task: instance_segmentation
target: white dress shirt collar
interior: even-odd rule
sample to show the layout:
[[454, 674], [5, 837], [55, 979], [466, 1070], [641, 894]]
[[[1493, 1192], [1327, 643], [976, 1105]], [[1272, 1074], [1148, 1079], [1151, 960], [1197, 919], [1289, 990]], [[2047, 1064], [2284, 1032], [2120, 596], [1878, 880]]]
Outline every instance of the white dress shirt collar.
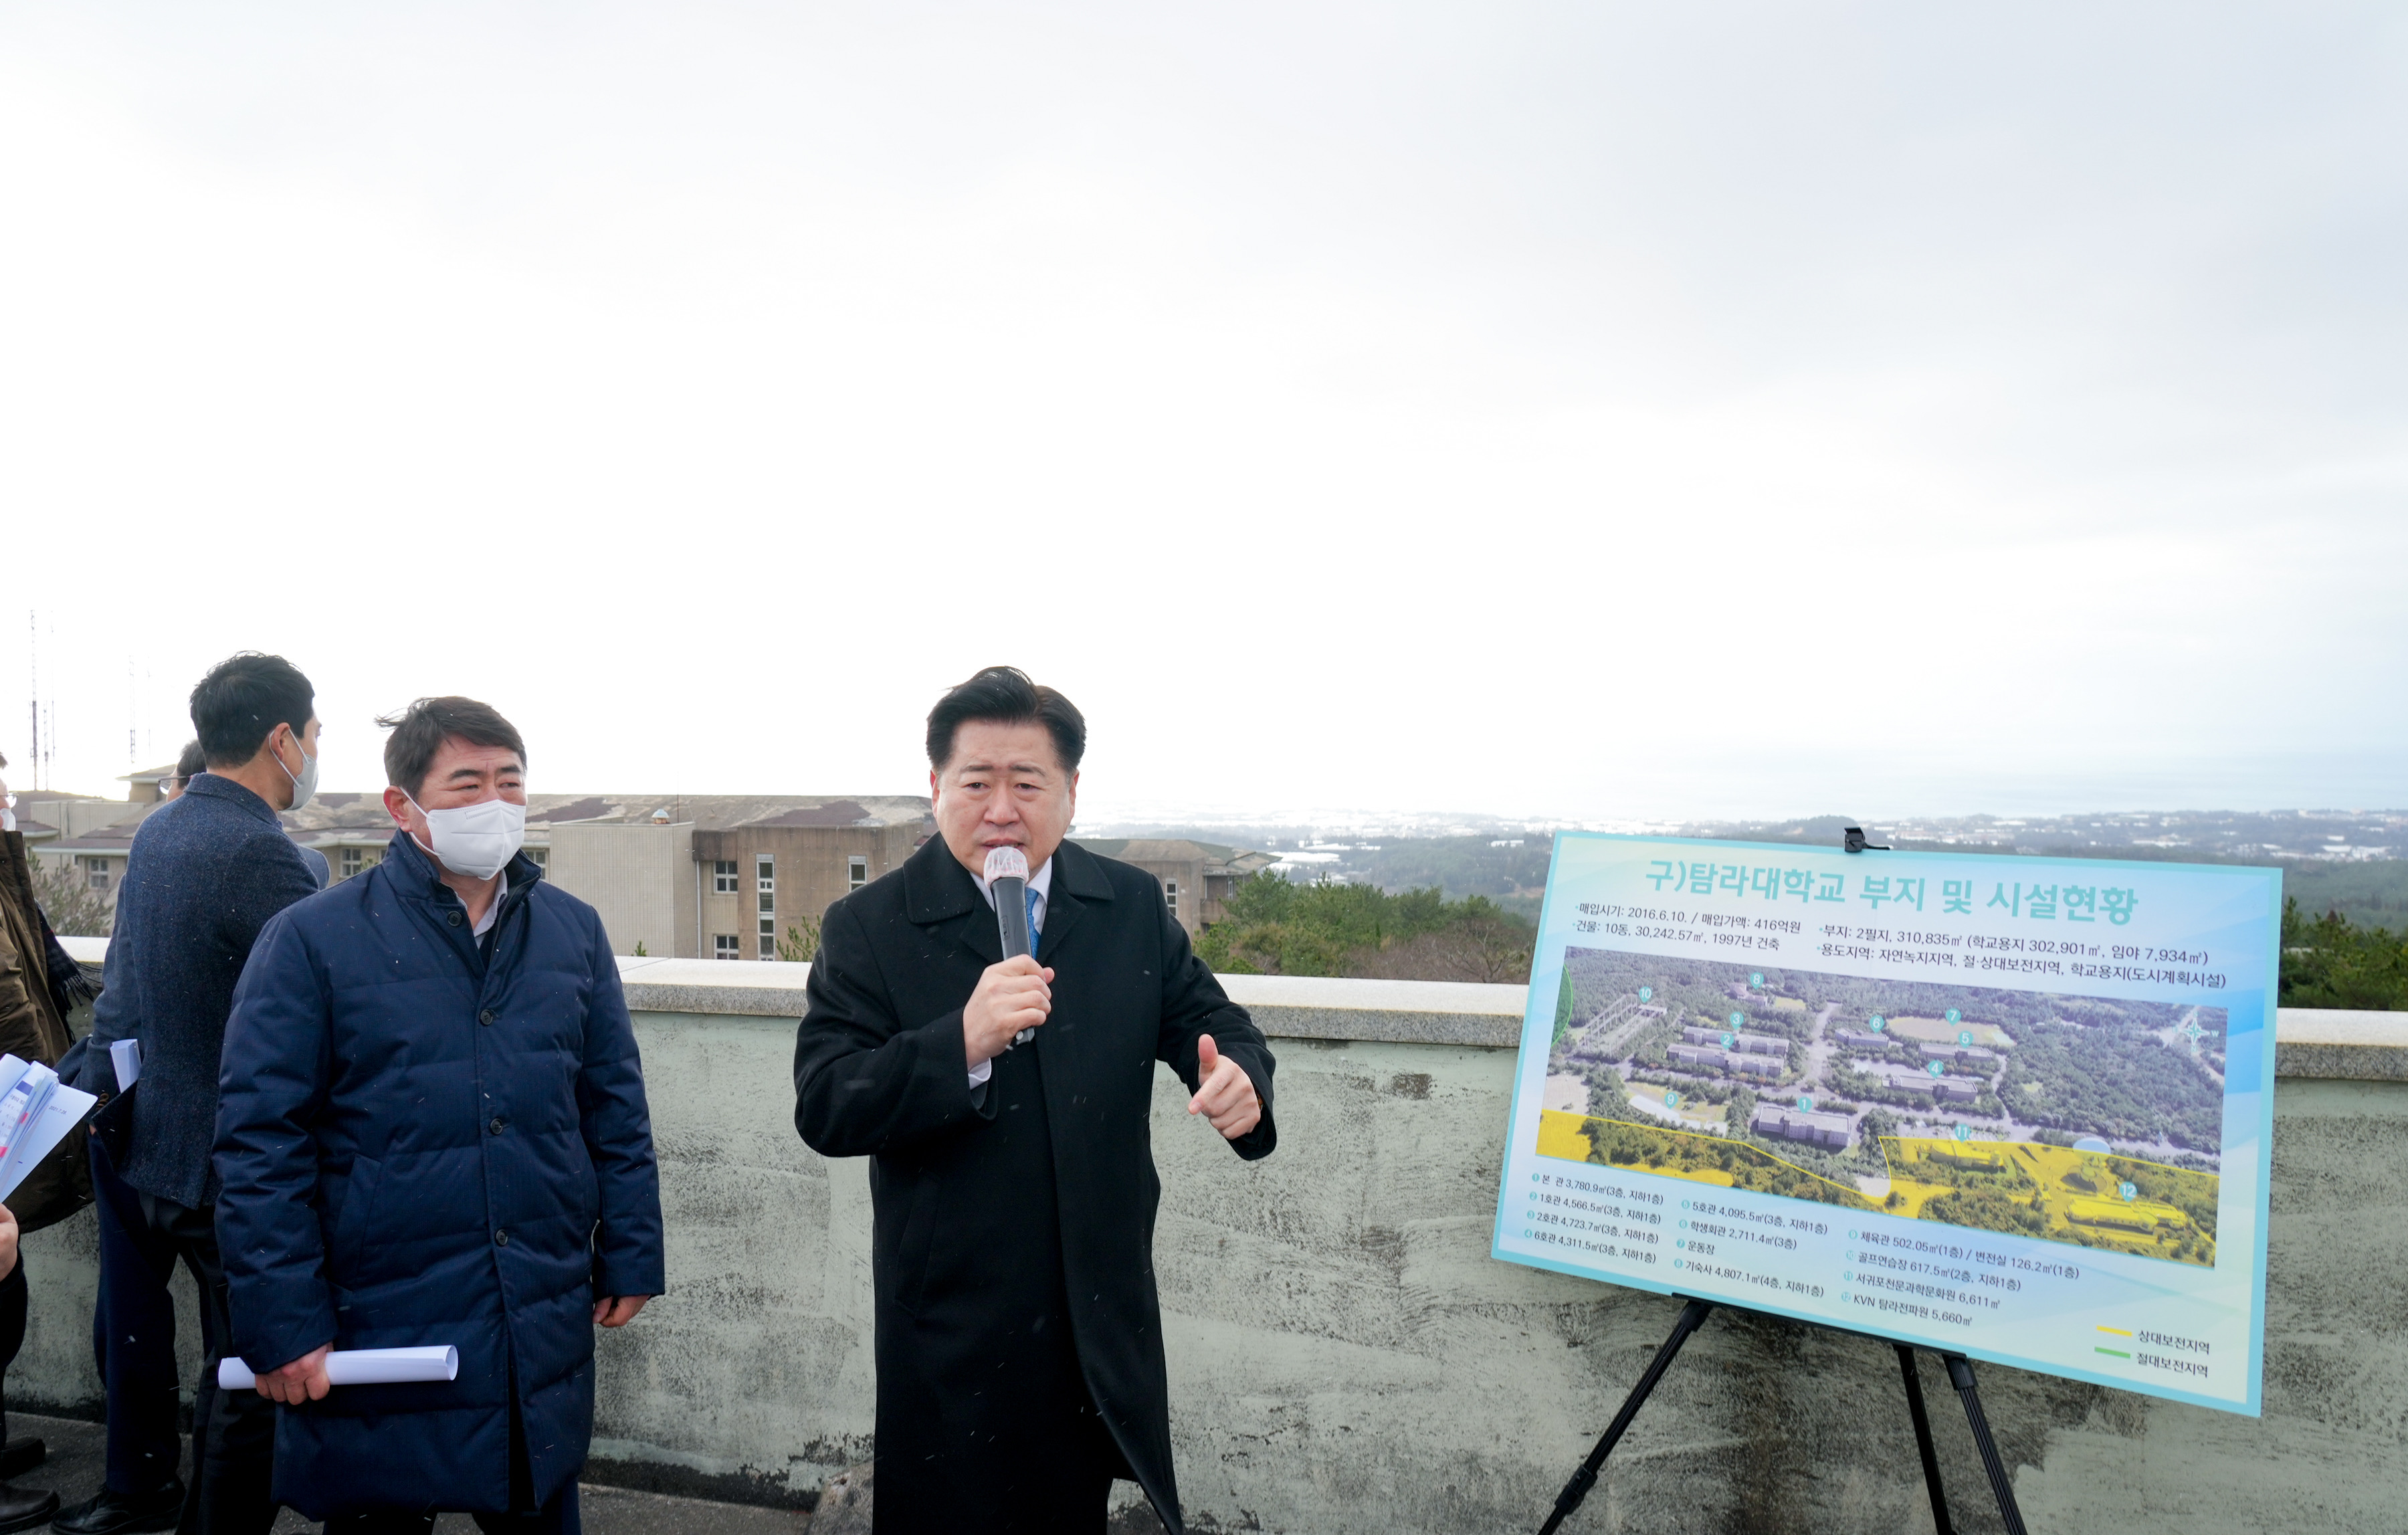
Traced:
[[483, 914], [472, 927], [472, 937], [480, 938], [492, 929], [498, 917], [499, 910], [509, 889], [507, 871], [499, 876], [498, 887]]

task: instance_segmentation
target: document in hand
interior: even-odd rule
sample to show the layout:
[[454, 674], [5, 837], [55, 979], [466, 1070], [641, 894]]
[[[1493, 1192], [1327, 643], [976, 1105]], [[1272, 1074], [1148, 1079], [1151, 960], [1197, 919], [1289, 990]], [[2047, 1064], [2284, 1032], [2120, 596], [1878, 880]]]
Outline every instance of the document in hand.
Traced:
[[63, 1084], [50, 1067], [28, 1063], [9, 1054], [0, 1056], [0, 1202], [5, 1202], [30, 1170], [88, 1115], [96, 1100], [94, 1096]]
[[[458, 1365], [457, 1347], [441, 1345], [330, 1352], [324, 1364], [330, 1384], [338, 1385], [446, 1381], [456, 1379]], [[217, 1381], [221, 1389], [234, 1390], [251, 1389], [255, 1384], [255, 1376], [241, 1357], [228, 1356], [221, 1360]]]

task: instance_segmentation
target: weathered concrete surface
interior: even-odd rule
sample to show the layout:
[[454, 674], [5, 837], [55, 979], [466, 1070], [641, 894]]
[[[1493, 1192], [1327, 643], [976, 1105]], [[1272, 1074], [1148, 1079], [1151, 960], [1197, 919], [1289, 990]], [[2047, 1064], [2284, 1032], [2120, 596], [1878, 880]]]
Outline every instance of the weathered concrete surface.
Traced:
[[[1243, 1165], [1183, 1109], [1184, 1095], [1165, 1071], [1156, 1097], [1156, 1150], [1166, 1191], [1158, 1241], [1182, 1488], [1199, 1529], [1528, 1530], [1672, 1323], [1677, 1303], [1488, 1259], [1512, 1053], [1462, 1045], [1280, 1040], [1283, 1148], [1264, 1164]], [[664, 1158], [672, 1292], [603, 1345], [597, 1473], [681, 1490], [799, 1499], [871, 1452], [867, 1169], [810, 1155], [791, 1130], [791, 1025], [774, 1017], [646, 1013], [638, 1020]], [[2401, 1530], [2408, 1407], [2408, 1083], [2286, 1080], [2278, 1090], [2266, 1418], [2257, 1421], [1983, 1366], [1984, 1397], [2036, 1531]], [[1725, 1313], [1698, 1336], [1641, 1418], [1575, 1528], [1685, 1531], [1917, 1531], [1930, 1528], [1891, 1352], [1870, 1341]], [[36, 1313], [11, 1399], [92, 1412], [90, 1216], [27, 1241]], [[1926, 1370], [1954, 1512], [1968, 1531], [1998, 1528], [1961, 1414], [1937, 1369]]]
[[810, 968], [804, 964], [768, 963], [739, 964], [710, 960], [620, 956], [617, 963], [630, 1010], [666, 1013], [689, 1012], [798, 1019], [805, 1010], [805, 991]]
[[1352, 980], [1340, 978], [1231, 975], [1219, 978], [1232, 999], [1246, 1007], [1265, 1032], [1284, 1038], [1517, 1047], [1526, 1005], [1527, 986], [1475, 983]]
[[[580, 1489], [581, 1523], [586, 1535], [793, 1535], [806, 1528], [806, 1515], [787, 1511], [703, 1501], [589, 1483]], [[18, 1487], [56, 1491], [64, 1507], [78, 1504], [103, 1489], [106, 1467], [106, 1429], [97, 1422], [15, 1413], [9, 1415], [9, 1437], [33, 1436], [45, 1442], [48, 1458], [37, 1468], [16, 1478]], [[269, 1535], [312, 1535], [321, 1526], [286, 1508], [274, 1520]], [[437, 1518], [433, 1535], [475, 1535], [477, 1526], [467, 1515], [450, 1513]], [[814, 1535], [842, 1535], [837, 1520], [810, 1527]], [[191, 1480], [189, 1443], [179, 1472]], [[868, 1535], [865, 1523], [853, 1534]]]
[[[1283, 1151], [1259, 1168], [1217, 1170], [1185, 1138], [1162, 1135], [1167, 1209], [1157, 1250], [1168, 1306], [1181, 1467], [1191, 1506], [1226, 1528], [1477, 1530], [1530, 1528], [1674, 1321], [1676, 1302], [1494, 1263], [1486, 1255], [1511, 1056], [1483, 1051], [1284, 1045]], [[1980, 1370], [1985, 1404], [2036, 1530], [2401, 1530], [2400, 1457], [2408, 1427], [2407, 1292], [2396, 1278], [2408, 1253], [2408, 1087], [2306, 1081], [2279, 1088], [2265, 1419], [2255, 1421], [1986, 1365]], [[1930, 1528], [1892, 1352], [1862, 1340], [1724, 1313], [1692, 1342], [1625, 1442], [1584, 1517], [1592, 1529], [1912, 1531]], [[1926, 1361], [1955, 1519], [1969, 1531], [1999, 1528], [1955, 1396]], [[1256, 1197], [1231, 1199], [1214, 1188], [1233, 1178]]]
[[[872, 1456], [874, 1388], [867, 1160], [824, 1161], [803, 1146], [793, 1126], [792, 1023], [781, 1020], [640, 1013], [638, 1020], [662, 1168], [670, 1289], [627, 1328], [604, 1336], [596, 1428], [598, 1454], [675, 1461], [708, 1478], [741, 1478], [762, 1492], [805, 1492]], [[730, 1481], [698, 1485], [734, 1493]]]
[[2408, 1016], [2392, 1011], [2278, 1009], [2277, 1076], [2372, 1081], [2408, 1081]]

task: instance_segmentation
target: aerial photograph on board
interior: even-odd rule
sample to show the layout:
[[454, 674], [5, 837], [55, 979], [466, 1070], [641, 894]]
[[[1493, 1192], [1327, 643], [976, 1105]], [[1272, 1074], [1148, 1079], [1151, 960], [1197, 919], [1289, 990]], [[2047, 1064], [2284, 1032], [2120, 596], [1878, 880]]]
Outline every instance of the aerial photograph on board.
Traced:
[[2214, 1264], [2227, 1011], [2214, 1008], [1860, 977], [1574, 948], [1566, 952], [1538, 1135], [1539, 1154], [1891, 1214], [2211, 1267]]

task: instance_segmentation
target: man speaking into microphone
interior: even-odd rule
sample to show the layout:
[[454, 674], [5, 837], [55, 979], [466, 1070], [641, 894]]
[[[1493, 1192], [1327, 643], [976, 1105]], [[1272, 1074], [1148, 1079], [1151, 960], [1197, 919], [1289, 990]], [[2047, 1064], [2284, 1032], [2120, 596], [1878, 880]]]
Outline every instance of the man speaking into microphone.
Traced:
[[824, 1156], [872, 1155], [877, 1384], [875, 1528], [881, 1534], [1101, 1531], [1113, 1478], [1137, 1480], [1173, 1535], [1182, 1530], [1170, 1453], [1166, 1371], [1151, 1247], [1159, 1188], [1149, 1142], [1154, 1061], [1168, 1062], [1189, 1087], [1189, 1109], [1250, 1160], [1273, 1150], [1272, 1058], [1260, 1033], [1194, 954], [1154, 877], [1063, 840], [1073, 818], [1085, 722], [1067, 698], [1010, 667], [989, 667], [946, 693], [928, 715], [926, 740], [938, 835], [897, 870], [837, 902], [826, 913], [796, 1048], [796, 1125], [805, 1141]]

